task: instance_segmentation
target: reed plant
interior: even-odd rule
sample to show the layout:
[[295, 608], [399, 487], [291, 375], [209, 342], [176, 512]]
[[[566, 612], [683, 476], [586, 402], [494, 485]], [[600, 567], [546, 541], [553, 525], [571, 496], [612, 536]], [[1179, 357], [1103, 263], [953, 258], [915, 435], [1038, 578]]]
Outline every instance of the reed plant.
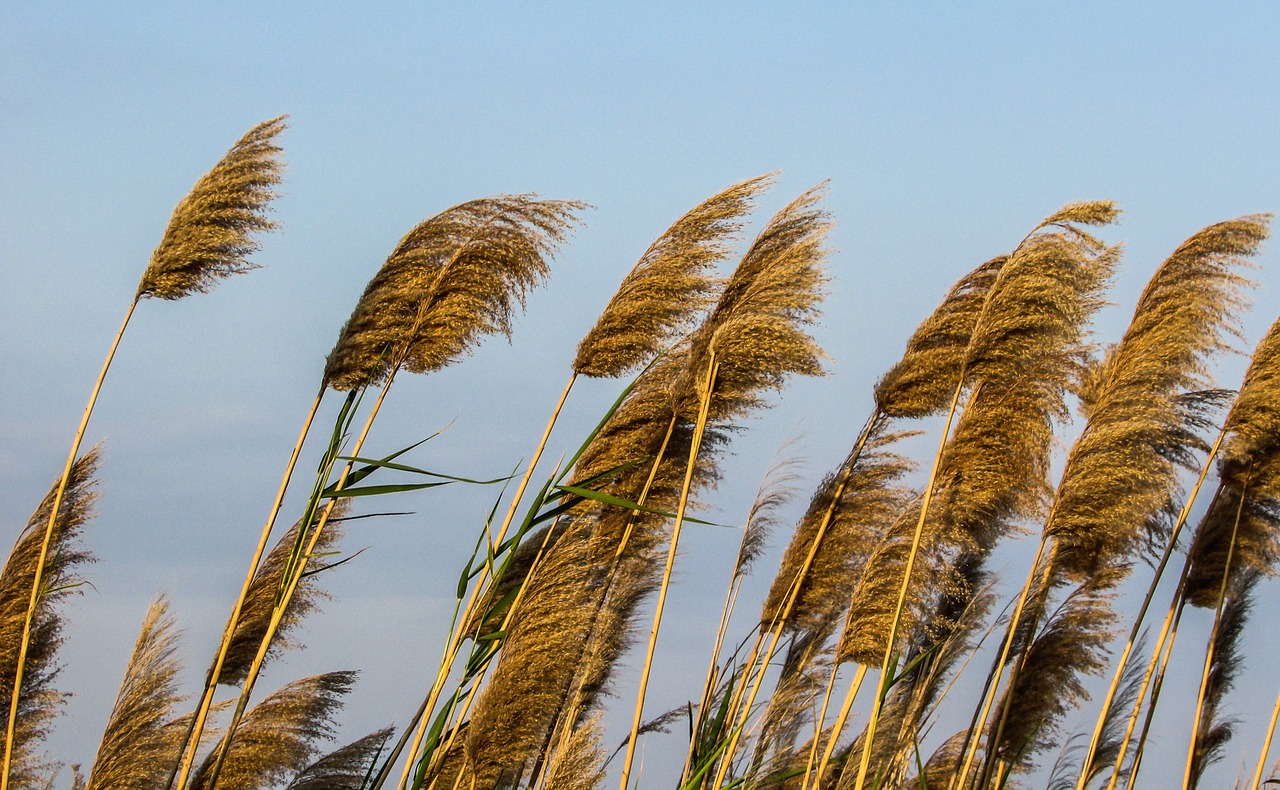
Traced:
[[[778, 467], [733, 530], [707, 526], [701, 507], [736, 512], [717, 492], [730, 446], [795, 375], [820, 376], [828, 360], [812, 332], [832, 272], [825, 184], [805, 192], [772, 216], [740, 250], [739, 238], [775, 173], [732, 184], [683, 214], [643, 252], [571, 357], [568, 382], [527, 460], [495, 459], [512, 474], [492, 479], [426, 470], [411, 460], [421, 441], [377, 458], [363, 451], [391, 385], [403, 373], [437, 373], [469, 356], [485, 336], [511, 334], [524, 303], [547, 278], [585, 203], [506, 194], [464, 202], [418, 223], [394, 246], [341, 327], [259, 537], [203, 685], [184, 688], [178, 622], [161, 596], [147, 613], [90, 768], [70, 772], [72, 788], [553, 790], [656, 785], [638, 757], [645, 739], [679, 740], [681, 790], [1054, 787], [1135, 786], [1151, 730], [1180, 734], [1188, 746], [1182, 786], [1206, 786], [1229, 741], [1253, 725], [1231, 718], [1231, 693], [1246, 658], [1239, 637], [1280, 556], [1280, 321], [1256, 348], [1237, 395], [1214, 381], [1214, 359], [1239, 338], [1250, 266], [1268, 232], [1265, 214], [1224, 221], [1194, 234], [1156, 269], [1123, 336], [1109, 344], [1091, 329], [1122, 252], [1096, 235], [1119, 216], [1108, 200], [1068, 204], [955, 282], [872, 390], [872, 410], [844, 458], [808, 493], [790, 464]], [[328, 573], [345, 573], [341, 535], [367, 504], [445, 485], [494, 484], [492, 508], [476, 515], [439, 661], [418, 663], [422, 687], [396, 725], [334, 744], [358, 672], [344, 669], [295, 680], [254, 701], [263, 665], [305, 645], [300, 624], [318, 611]], [[57, 787], [62, 765], [43, 746], [67, 697], [56, 688], [67, 597], [79, 590], [92, 541], [86, 534], [104, 465], [99, 448], [79, 452], [118, 334], [60, 476], [22, 529], [0, 577], [0, 683], [9, 697], [1, 788]], [[264, 213], [280, 178], [277, 118], [250, 130], [178, 206], [133, 299], [179, 299], [255, 266], [256, 234], [275, 227]], [[702, 614], [711, 648], [681, 707], [655, 715], [646, 708], [664, 615], [677, 599], [681, 538], [694, 528], [724, 534], [724, 606]], [[1190, 607], [1213, 612], [1190, 719], [1156, 707], [1181, 615]], [[568, 437], [559, 417], [578, 378], [630, 378], [586, 434]], [[747, 602], [746, 574], [764, 564], [791, 496], [809, 493], [762, 600]], [[1170, 609], [1146, 660], [1141, 628], [1164, 569], [1181, 559]], [[309, 441], [321, 456], [293, 527], [276, 534], [287, 491]], [[1030, 532], [1025, 584], [1002, 581], [992, 558]], [[1128, 612], [1123, 587], [1143, 559], [1156, 565], [1144, 601]], [[1257, 762], [1243, 769], [1255, 788], [1266, 779], [1273, 720]], [[342, 401], [332, 426], [314, 429], [321, 402], [331, 390]], [[936, 433], [932, 458], [912, 458], [908, 437]], [[607, 724], [627, 719], [630, 732], [616, 751], [606, 747]], [[1092, 732], [1066, 733], [1072, 717], [1097, 715]], [[1090, 707], [1095, 678], [1111, 669], [1112, 686]], [[611, 695], [619, 679], [639, 686], [634, 702]], [[567, 449], [557, 463], [542, 461], [556, 442]], [[1190, 516], [1202, 488], [1211, 500]]]

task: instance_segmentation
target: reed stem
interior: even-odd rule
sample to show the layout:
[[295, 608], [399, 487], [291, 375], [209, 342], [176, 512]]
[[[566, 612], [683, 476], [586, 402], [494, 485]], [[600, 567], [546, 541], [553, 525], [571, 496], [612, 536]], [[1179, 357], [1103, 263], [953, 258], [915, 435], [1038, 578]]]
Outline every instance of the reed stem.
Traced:
[[1260, 756], [1254, 774], [1250, 790], [1260, 790], [1268, 754], [1277, 724], [1280, 719], [1280, 695], [1278, 695], [1271, 716]]
[[[1109, 687], [1101, 702], [1100, 713], [1095, 723], [1089, 746], [1085, 753], [1075, 790], [1085, 790], [1088, 778], [1088, 769], [1096, 754], [1106, 721], [1107, 714], [1118, 692], [1125, 665], [1140, 634], [1142, 623], [1153, 599], [1158, 585], [1176, 547], [1177, 540], [1188, 519], [1190, 511], [1209, 472], [1213, 461], [1222, 445], [1226, 433], [1225, 429], [1220, 431], [1203, 464], [1195, 484], [1186, 499], [1171, 530], [1170, 537], [1142, 601], [1119, 659]], [[1131, 735], [1131, 728], [1122, 742], [1110, 787], [1114, 787], [1114, 783]], [[1145, 694], [1146, 682], [1144, 678], [1143, 691], [1138, 694], [1138, 706]]]
[[710, 351], [704, 389], [699, 406], [698, 419], [694, 431], [679, 502], [669, 544], [668, 556], [655, 607], [655, 611], [644, 662], [641, 672], [634, 715], [623, 768], [619, 784], [620, 790], [627, 790], [643, 715], [643, 706], [667, 593], [669, 587], [680, 535], [701, 443], [708, 417], [718, 365], [714, 351]]
[[[812, 788], [819, 788], [821, 784], [821, 778], [832, 758], [841, 732], [846, 723], [859, 690], [868, 669], [866, 665], [859, 664], [836, 720], [833, 724], [831, 732], [824, 749], [820, 762], [815, 766], [816, 770], [812, 774], [806, 773], [805, 781], [801, 790], [808, 790], [810, 776], [814, 777]], [[818, 733], [822, 732], [820, 719]], [[871, 729], [866, 732], [870, 736]], [[825, 716], [825, 701], [824, 703], [824, 718]]]
[[[949, 407], [947, 417], [925, 489], [920, 513], [909, 552], [890, 630], [887, 639], [878, 692], [872, 706], [867, 727], [855, 790], [863, 790], [870, 761], [875, 730], [893, 677], [892, 666], [896, 652], [894, 648], [917, 555], [921, 544], [924, 527], [934, 490], [943, 451], [946, 446], [961, 394], [964, 388], [965, 377], [961, 374]], [[846, 705], [851, 704], [851, 700], [846, 700]]]
[[[287, 572], [282, 591], [272, 613], [271, 619], [243, 684], [235, 710], [229, 722], [214, 765], [207, 781], [210, 787], [215, 786], [237, 728], [244, 714], [257, 679], [284, 615], [303, 576], [316, 544], [339, 498], [335, 496], [324, 508], [310, 534], [306, 547], [297, 559], [294, 567]], [[359, 435], [350, 452], [350, 457], [334, 486], [335, 494], [339, 494], [356, 463], [354, 459], [359, 456], [364, 443], [394, 380], [396, 368], [393, 368], [382, 388]]]
[[115, 354], [139, 300], [136, 296], [129, 306], [122, 322], [110, 346], [102, 367], [94, 385], [71, 446], [51, 507], [34, 573], [16, 664], [4, 745], [3, 763], [0, 767], [0, 790], [8, 790], [21, 691], [31, 635], [31, 628], [40, 595], [48, 553], [72, 470], [98, 397]]
[[1238, 531], [1246, 498], [1245, 491], [1241, 490], [1219, 588], [1212, 627], [1210, 632], [1194, 714], [1189, 749], [1184, 774], [1184, 787], [1192, 787], [1192, 782], [1196, 747], [1215, 650], [1228, 583], [1230, 578]]
[[325, 392], [323, 386], [314, 399], [294, 447], [257, 545], [239, 595], [234, 605], [222, 638], [216, 658], [208, 673], [199, 706], [189, 725], [181, 747], [183, 754], [180, 765], [175, 766], [170, 775], [167, 787], [179, 787], [184, 787], [193, 764], [226, 656], [239, 621], [240, 615], [259, 565], [264, 554], [274, 524], [278, 517], [289, 482]]

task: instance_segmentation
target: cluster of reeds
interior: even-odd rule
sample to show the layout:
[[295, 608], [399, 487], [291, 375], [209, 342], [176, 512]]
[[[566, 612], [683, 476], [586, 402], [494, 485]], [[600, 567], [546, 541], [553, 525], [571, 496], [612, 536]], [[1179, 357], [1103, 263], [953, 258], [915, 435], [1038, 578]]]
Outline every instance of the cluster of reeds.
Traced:
[[[1280, 321], [1259, 345], [1237, 392], [1211, 381], [1213, 357], [1230, 347], [1250, 282], [1242, 272], [1268, 233], [1264, 214], [1225, 221], [1196, 232], [1157, 268], [1123, 337], [1104, 347], [1090, 333], [1121, 252], [1093, 234], [1119, 216], [1111, 202], [1071, 203], [956, 283], [874, 388], [874, 407], [844, 460], [821, 481], [794, 529], [759, 614], [744, 634], [732, 612], [799, 479], [782, 462], [761, 487], [731, 564], [705, 680], [684, 707], [655, 715], [645, 703], [682, 535], [721, 476], [719, 463], [742, 424], [793, 376], [821, 374], [824, 354], [809, 333], [827, 284], [824, 184], [783, 207], [739, 253], [739, 237], [770, 174], [733, 185], [683, 214], [642, 254], [575, 353], [565, 389], [532, 456], [512, 479], [480, 481], [423, 470], [402, 460], [411, 447], [378, 459], [361, 455], [367, 435], [399, 374], [435, 372], [467, 356], [485, 335], [511, 333], [513, 318], [577, 223], [581, 203], [510, 194], [474, 200], [435, 214], [407, 232], [368, 284], [333, 347], [202, 687], [189, 696], [179, 685], [175, 622], [162, 598], [147, 615], [92, 767], [72, 774], [73, 788], [595, 788], [613, 771], [622, 789], [647, 783], [635, 756], [641, 739], [674, 726], [688, 733], [679, 788], [1000, 788], [1041, 776], [1050, 787], [1135, 787], [1153, 722], [1189, 743], [1183, 785], [1192, 788], [1238, 732], [1223, 703], [1243, 658], [1238, 644], [1257, 588], [1280, 556]], [[78, 428], [64, 470], [21, 533], [0, 578], [0, 686], [8, 700], [1, 789], [55, 786], [60, 766], [41, 746], [65, 700], [55, 686], [64, 624], [58, 603], [78, 587], [100, 463], [98, 449], [79, 452], [95, 401], [132, 310], [146, 297], [179, 299], [248, 268], [280, 171], [277, 118], [250, 130], [178, 206], [131, 303]], [[364, 499], [449, 484], [504, 483], [491, 514], [477, 514], [475, 551], [464, 562], [442, 656], [408, 719], [324, 754], [356, 675], [342, 670], [298, 680], [257, 699], [254, 686], [266, 661], [295, 644], [289, 633], [314, 606], [343, 528]], [[1213, 610], [1194, 716], [1184, 723], [1157, 718], [1157, 702], [1185, 607]], [[544, 480], [535, 471], [577, 377], [631, 377], [600, 421]], [[987, 562], [1000, 547], [1026, 533], [1038, 536], [1024, 584], [1000, 587]], [[292, 528], [275, 529], [306, 440], [321, 443], [321, 461]], [[1139, 639], [1163, 574], [1179, 571], [1164, 623], [1153, 639]], [[607, 693], [632, 644], [643, 645], [635, 701]], [[1109, 672], [1114, 680], [1096, 703], [1096, 728], [1073, 736], [1062, 728]], [[1136, 577], [1149, 587], [1123, 641], [1118, 588]], [[604, 748], [602, 717], [613, 710], [632, 722], [622, 747]], [[937, 453], [919, 463], [904, 455], [903, 437], [936, 431]], [[332, 390], [341, 402], [333, 427], [313, 431], [321, 402]], [[1267, 775], [1273, 718], [1248, 781], [1257, 789]], [[942, 722], [966, 722], [951, 735], [932, 734]]]

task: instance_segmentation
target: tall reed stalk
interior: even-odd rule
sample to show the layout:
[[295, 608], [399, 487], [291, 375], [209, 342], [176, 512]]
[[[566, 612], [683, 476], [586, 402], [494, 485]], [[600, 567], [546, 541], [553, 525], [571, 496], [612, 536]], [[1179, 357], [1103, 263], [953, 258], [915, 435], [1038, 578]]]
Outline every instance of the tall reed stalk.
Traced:
[[122, 337], [139, 302], [144, 298], [180, 299], [192, 293], [210, 291], [219, 279], [255, 268], [247, 257], [259, 247], [251, 234], [276, 227], [264, 214], [280, 179], [281, 166], [274, 138], [284, 127], [284, 116], [259, 124], [245, 134], [211, 170], [202, 177], [176, 207], [162, 239], [142, 277], [139, 287], [111, 344], [75, 434], [51, 511], [32, 584], [11, 693], [3, 762], [0, 766], [0, 790], [8, 790], [14, 733], [31, 632], [31, 624], [42, 589], [44, 570], [55, 522], [70, 474], [98, 397]]

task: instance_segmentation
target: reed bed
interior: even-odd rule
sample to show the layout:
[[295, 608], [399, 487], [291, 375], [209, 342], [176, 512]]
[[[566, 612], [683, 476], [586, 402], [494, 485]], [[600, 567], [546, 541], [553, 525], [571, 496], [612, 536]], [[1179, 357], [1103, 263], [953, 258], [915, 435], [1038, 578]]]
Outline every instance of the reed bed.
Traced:
[[[364, 445], [397, 376], [436, 373], [470, 355], [487, 335], [511, 335], [527, 298], [549, 277], [586, 204], [525, 194], [483, 197], [437, 212], [395, 244], [340, 329], [256, 546], [201, 687], [184, 688], [178, 624], [163, 596], [147, 612], [92, 764], [68, 768], [45, 744], [69, 700], [58, 688], [59, 648], [72, 627], [63, 603], [89, 579], [94, 501], [112, 490], [99, 447], [79, 452], [123, 326], [91, 395], [64, 470], [21, 529], [0, 578], [0, 686], [6, 696], [2, 788], [153, 788], [157, 790], [590, 788], [673, 783], [682, 790], [1067, 787], [1169, 786], [1141, 761], [1153, 735], [1187, 744], [1183, 787], [1196, 787], [1242, 741], [1257, 755], [1236, 767], [1238, 785], [1259, 788], [1273, 773], [1273, 730], [1232, 718], [1232, 692], [1247, 659], [1240, 642], [1280, 555], [1280, 321], [1255, 349], [1243, 382], [1214, 381], [1215, 359], [1237, 345], [1251, 281], [1245, 275], [1268, 233], [1268, 214], [1229, 219], [1193, 233], [1154, 272], [1122, 337], [1097, 337], [1091, 324], [1119, 267], [1144, 267], [1098, 236], [1120, 216], [1108, 200], [1068, 204], [1016, 239], [992, 241], [994, 256], [962, 275], [908, 339], [901, 359], [870, 387], [872, 408], [842, 461], [807, 492], [792, 460], [780, 460], [752, 503], [719, 502], [725, 454], [795, 376], [821, 376], [827, 357], [810, 332], [833, 277], [824, 184], [802, 193], [766, 221], [752, 214], [776, 179], [772, 173], [728, 186], [676, 219], [639, 258], [573, 355], [568, 382], [538, 444], [510, 475], [487, 479], [420, 468], [414, 444], [375, 458]], [[330, 574], [347, 572], [344, 526], [394, 509], [397, 496], [444, 486], [486, 486], [494, 505], [468, 525], [432, 525], [474, 549], [460, 556], [454, 616], [437, 625], [445, 648], [437, 663], [415, 656], [421, 675], [395, 725], [337, 744], [345, 701], [359, 693], [355, 669], [337, 668], [259, 695], [254, 687], [266, 662], [306, 647], [299, 624], [317, 612]], [[282, 169], [278, 118], [250, 129], [178, 205], [125, 316], [145, 298], [180, 299], [250, 269]], [[665, 713], [648, 704], [664, 611], [681, 599], [682, 534], [712, 528], [725, 539], [725, 567], [696, 570], [725, 584], [721, 610], [696, 613], [715, 642], [684, 704]], [[581, 436], [567, 436], [557, 421], [578, 377], [619, 379], [616, 399]], [[1198, 693], [1161, 708], [1163, 679], [1191, 651]], [[1172, 647], [1187, 608], [1209, 612], [1209, 639], [1176, 655]], [[658, 782], [644, 772], [644, 747], [684, 756], [678, 777]], [[751, 513], [741, 525], [704, 526], [710, 503]], [[291, 528], [276, 530], [290, 484], [307, 492]], [[1148, 618], [1154, 597], [1173, 588], [1163, 626]], [[773, 572], [761, 600], [751, 601], [747, 575]], [[607, 743], [608, 721], [632, 722], [621, 746]], [[316, 424], [325, 396], [341, 401], [332, 425]], [[304, 446], [320, 454], [316, 472], [298, 470]], [[995, 555], [1024, 557], [1024, 568], [996, 570]], [[917, 435], [938, 448], [930, 458], [911, 455]], [[1146, 598], [1130, 611], [1124, 588], [1146, 586]], [[787, 502], [808, 499], [792, 529]], [[778, 547], [779, 567], [764, 568], [768, 544]]]

